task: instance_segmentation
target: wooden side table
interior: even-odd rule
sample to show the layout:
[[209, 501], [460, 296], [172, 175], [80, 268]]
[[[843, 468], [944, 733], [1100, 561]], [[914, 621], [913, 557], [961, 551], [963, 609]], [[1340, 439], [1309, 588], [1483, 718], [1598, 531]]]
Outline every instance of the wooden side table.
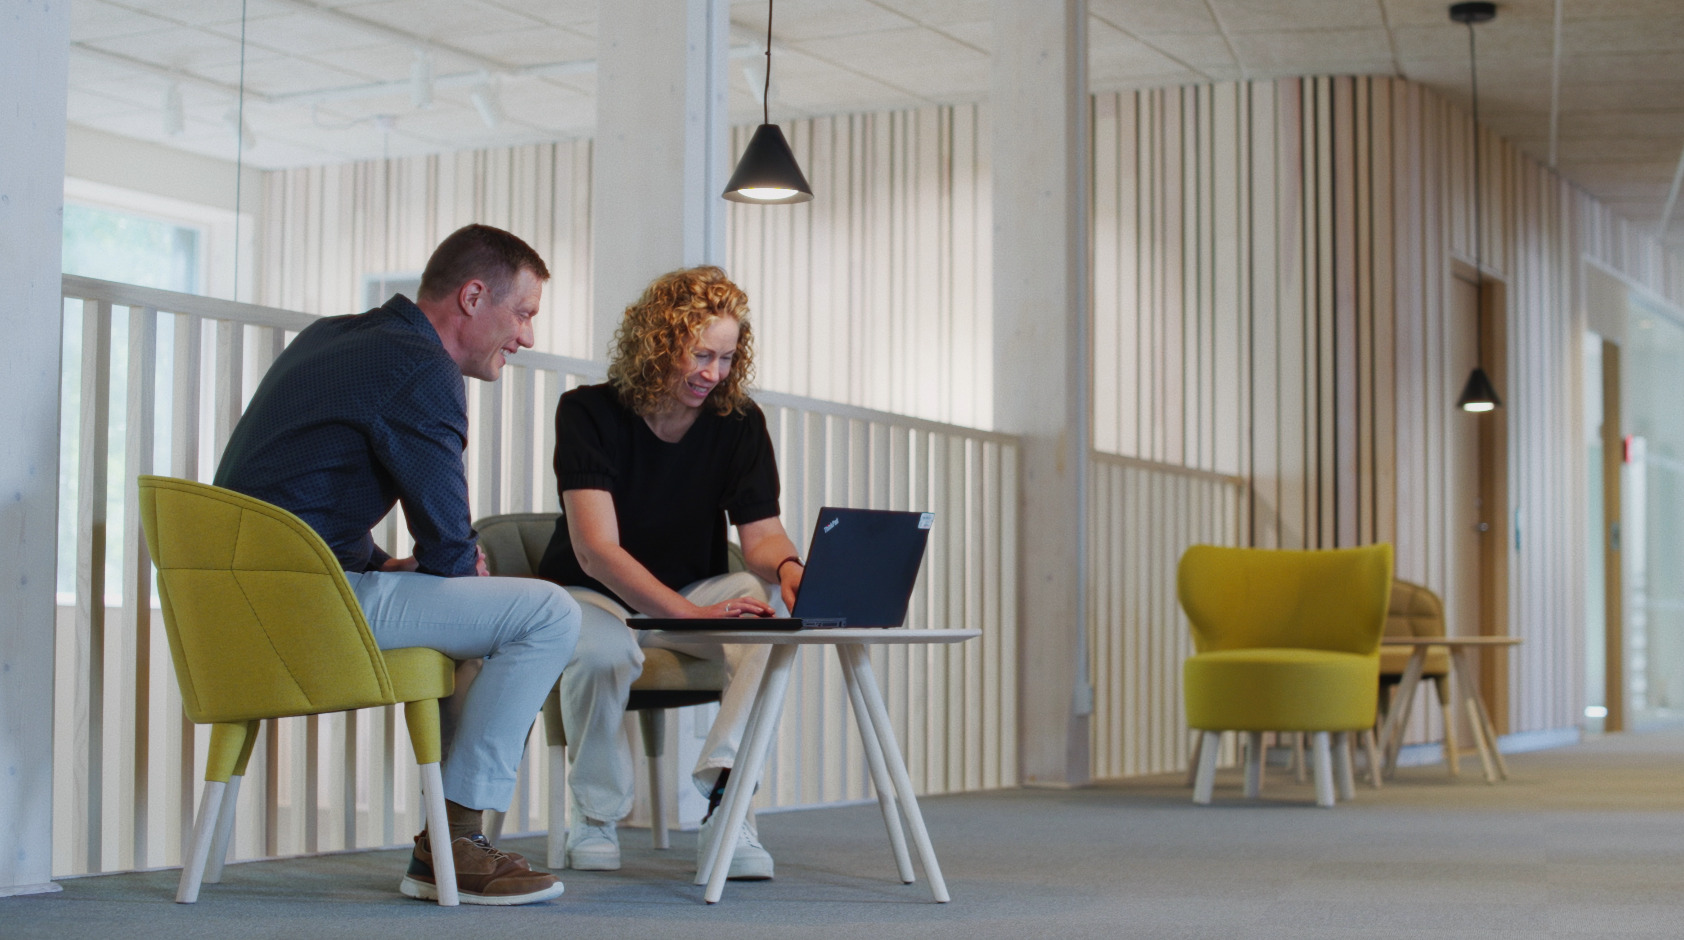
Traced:
[[1497, 744], [1496, 730], [1474, 683], [1470, 652], [1474, 649], [1512, 647], [1521, 643], [1523, 638], [1507, 636], [1429, 637], [1388, 637], [1382, 640], [1382, 645], [1414, 647], [1381, 731], [1381, 744], [1385, 758], [1385, 773], [1389, 776], [1394, 772], [1402, 735], [1402, 726], [1421, 678], [1428, 649], [1435, 646], [1446, 648], [1450, 656], [1453, 688], [1459, 690], [1468, 713], [1477, 751], [1481, 760], [1487, 782], [1494, 784], [1498, 778], [1507, 779], [1508, 771]]
[[827, 645], [836, 650], [902, 883], [911, 884], [915, 879], [901, 821], [903, 815], [935, 901], [945, 904], [950, 899], [918, 805], [909, 775], [870, 662], [867, 645], [958, 643], [981, 635], [976, 629], [933, 630], [841, 628], [793, 631], [786, 633], [722, 629], [663, 633], [668, 642], [767, 644], [773, 647], [752, 704], [743, 739], [746, 744], [729, 778], [719, 811], [725, 814], [722, 825], [715, 826], [694, 883], [706, 885], [704, 900], [711, 904], [720, 901], [739, 831], [745, 821], [752, 796], [761, 779], [780, 718], [796, 654], [803, 645]]

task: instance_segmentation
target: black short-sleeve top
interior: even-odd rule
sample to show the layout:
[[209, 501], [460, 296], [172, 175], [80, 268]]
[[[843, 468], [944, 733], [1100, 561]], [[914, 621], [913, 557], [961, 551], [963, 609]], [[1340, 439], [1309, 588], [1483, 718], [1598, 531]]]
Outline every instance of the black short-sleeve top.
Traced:
[[[776, 463], [764, 414], [751, 401], [742, 412], [721, 416], [705, 407], [682, 439], [673, 444], [658, 438], [643, 419], [623, 404], [612, 386], [603, 384], [579, 387], [562, 395], [556, 414], [556, 447], [554, 464], [559, 490], [593, 489], [609, 491], [614, 502], [621, 547], [673, 590], [728, 571], [727, 524], [742, 525], [778, 515], [780, 490]], [[558, 584], [591, 588], [617, 598], [609, 588], [584, 573], [573, 550], [564, 517], [560, 519], [540, 565], [539, 575]]]

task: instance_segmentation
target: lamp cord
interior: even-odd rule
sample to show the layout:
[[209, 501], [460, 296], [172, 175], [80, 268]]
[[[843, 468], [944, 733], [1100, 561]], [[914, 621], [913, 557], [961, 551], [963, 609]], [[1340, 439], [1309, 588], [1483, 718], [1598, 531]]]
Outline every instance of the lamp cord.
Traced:
[[763, 124], [769, 124], [769, 92], [770, 76], [772, 29], [773, 0], [768, 0], [768, 24], [765, 54], [766, 58], [766, 73], [764, 83], [762, 99], [763, 105]]
[[1474, 243], [1476, 267], [1476, 366], [1483, 367], [1483, 295], [1482, 180], [1476, 45], [1474, 25], [1471, 20], [1466, 23], [1469, 34], [1472, 105], [1473, 191]]

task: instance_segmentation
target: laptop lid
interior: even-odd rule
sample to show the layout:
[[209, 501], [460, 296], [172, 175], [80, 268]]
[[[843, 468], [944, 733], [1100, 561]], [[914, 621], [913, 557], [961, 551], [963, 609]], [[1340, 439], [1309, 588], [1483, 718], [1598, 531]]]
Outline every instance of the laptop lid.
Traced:
[[801, 586], [792, 616], [813, 626], [896, 627], [903, 625], [933, 522], [934, 513], [822, 507], [817, 516]]

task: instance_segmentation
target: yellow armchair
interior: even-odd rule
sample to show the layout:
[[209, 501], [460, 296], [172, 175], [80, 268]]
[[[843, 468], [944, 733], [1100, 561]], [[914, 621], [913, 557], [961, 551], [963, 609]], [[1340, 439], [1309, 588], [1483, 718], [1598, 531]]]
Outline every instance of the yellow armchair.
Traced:
[[1178, 572], [1178, 596], [1190, 622], [1196, 651], [1184, 664], [1184, 694], [1188, 726], [1202, 732], [1193, 801], [1209, 803], [1221, 731], [1248, 732], [1250, 741], [1246, 787], [1248, 796], [1255, 796], [1261, 771], [1262, 732], [1300, 732], [1313, 734], [1317, 804], [1330, 807], [1335, 802], [1329, 734], [1340, 733], [1341, 788], [1350, 798], [1348, 733], [1372, 728], [1376, 717], [1381, 635], [1385, 623], [1392, 568], [1390, 544], [1319, 552], [1193, 546], [1182, 557]]
[[140, 511], [148, 549], [157, 571], [160, 607], [187, 718], [213, 727], [205, 774], [206, 783], [176, 901], [194, 903], [202, 881], [219, 882], [240, 786], [261, 720], [402, 703], [421, 774], [441, 906], [457, 904], [455, 873], [442, 792], [439, 700], [452, 694], [454, 661], [432, 649], [379, 650], [337, 559], [309, 525], [283, 509], [232, 491], [181, 479], [143, 475], [139, 479]]

